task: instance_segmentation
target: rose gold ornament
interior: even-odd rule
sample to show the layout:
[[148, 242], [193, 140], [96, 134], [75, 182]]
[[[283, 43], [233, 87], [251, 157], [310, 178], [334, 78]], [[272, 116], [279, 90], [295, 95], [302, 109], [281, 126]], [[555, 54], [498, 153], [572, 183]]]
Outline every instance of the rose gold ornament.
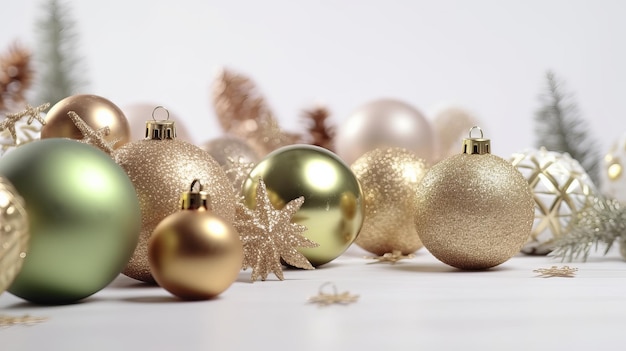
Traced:
[[431, 165], [437, 156], [437, 139], [430, 122], [415, 108], [401, 101], [389, 99], [381, 99], [369, 103], [359, 108], [338, 127], [335, 142], [335, 149], [337, 153], [346, 163], [351, 164], [359, 157], [367, 152], [376, 148], [401, 147], [413, 152]]
[[164, 218], [178, 210], [178, 202], [181, 190], [186, 188], [196, 178], [200, 179], [206, 186], [211, 199], [212, 211], [230, 223], [234, 220], [235, 200], [233, 188], [224, 172], [216, 161], [205, 151], [191, 144], [176, 139], [175, 122], [167, 120], [146, 121], [146, 139], [129, 143], [118, 149], [113, 155], [115, 160], [127, 173], [134, 185], [139, 198], [142, 216], [142, 227], [138, 245], [128, 265], [123, 273], [130, 277], [147, 282], [153, 282], [148, 261], [147, 252], [148, 241], [154, 229]]
[[129, 124], [123, 112], [114, 104], [110, 101], [102, 97], [94, 95], [73, 95], [60, 101], [52, 107], [46, 115], [45, 119], [46, 123], [41, 130], [41, 139], [62, 137], [74, 139], [81, 139], [84, 137], [80, 130], [75, 126], [73, 121], [68, 116], [68, 112], [73, 111], [81, 117], [86, 124], [94, 130], [98, 130], [108, 127], [109, 131], [105, 138], [106, 141], [111, 142], [117, 140], [115, 144], [115, 149], [130, 141], [130, 129]]
[[379, 256], [397, 251], [403, 254], [409, 254], [421, 248], [422, 244], [417, 233], [417, 227], [414, 219], [418, 200], [416, 189], [427, 171], [427, 164], [415, 154], [405, 149], [399, 148], [389, 148], [385, 149], [376, 149], [368, 152], [359, 158], [351, 167], [362, 187], [365, 206], [365, 217], [363, 226], [355, 242], [360, 247]]
[[201, 184], [197, 192], [193, 190], [194, 184], [200, 181], [194, 180], [189, 191], [182, 194], [180, 202], [181, 211], [171, 214], [158, 224], [149, 240], [148, 249], [148, 256], [152, 274], [159, 285], [180, 298], [188, 300], [197, 300], [213, 298], [223, 292], [235, 281], [242, 266], [243, 256], [243, 248], [237, 232], [231, 224], [209, 210], [211, 200], [209, 194], [203, 190]]
[[505, 160], [490, 153], [490, 140], [481, 138], [471, 138], [471, 130], [469, 138], [464, 140], [463, 153], [448, 158], [437, 163], [428, 171], [417, 190], [418, 198], [416, 221], [420, 238], [427, 249], [439, 260], [454, 267], [471, 270], [494, 267], [506, 261], [517, 253], [527, 241], [530, 234], [534, 216], [534, 203], [531, 191], [526, 180], [518, 170]]

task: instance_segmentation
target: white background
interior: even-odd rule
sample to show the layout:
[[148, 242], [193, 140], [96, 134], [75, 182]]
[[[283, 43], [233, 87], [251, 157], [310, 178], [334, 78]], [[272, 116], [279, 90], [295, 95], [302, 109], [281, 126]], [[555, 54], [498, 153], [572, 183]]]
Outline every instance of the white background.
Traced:
[[[317, 102], [326, 103], [333, 113], [333, 121], [340, 123], [357, 107], [373, 99], [387, 97], [401, 99], [415, 106], [430, 117], [438, 106], [452, 104], [464, 107], [476, 114], [493, 143], [494, 153], [504, 157], [534, 145], [533, 116], [539, 105], [538, 96], [545, 88], [545, 72], [551, 68], [566, 82], [568, 91], [573, 92], [593, 135], [600, 140], [603, 154], [626, 130], [623, 99], [626, 76], [626, 4], [619, 1], [472, 1], [454, 0], [432, 1], [236, 1], [147, 1], [69, 1], [80, 32], [81, 54], [87, 63], [86, 77], [91, 83], [84, 93], [94, 93], [108, 98], [120, 106], [143, 102], [166, 105], [191, 131], [193, 141], [199, 144], [221, 133], [209, 99], [210, 86], [217, 68], [226, 66], [252, 77], [260, 87], [285, 129], [296, 131], [302, 128], [299, 112]], [[36, 50], [34, 22], [43, 15], [42, 1], [22, 0], [4, 0], [1, 8], [0, 45], [5, 47], [16, 39]]]

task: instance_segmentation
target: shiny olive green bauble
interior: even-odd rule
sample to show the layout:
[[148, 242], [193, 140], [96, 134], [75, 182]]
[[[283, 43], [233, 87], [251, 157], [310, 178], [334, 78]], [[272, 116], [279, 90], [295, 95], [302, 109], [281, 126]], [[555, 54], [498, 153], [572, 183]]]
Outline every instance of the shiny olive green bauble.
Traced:
[[294, 222], [306, 226], [304, 236], [320, 245], [315, 248], [301, 248], [297, 249], [316, 267], [331, 261], [343, 253], [356, 238], [364, 220], [364, 207], [362, 191], [357, 178], [346, 164], [333, 153], [320, 147], [308, 145], [293, 145], [281, 148], [267, 155], [251, 172], [243, 185], [243, 192], [246, 203], [251, 209], [255, 207], [256, 188], [260, 177], [264, 180], [272, 204], [279, 209], [292, 200], [304, 195], [304, 203], [294, 216]]
[[24, 200], [29, 219], [31, 237], [29, 249], [21, 270], [9, 288], [9, 292], [32, 302], [44, 304], [62, 304], [74, 302], [91, 295], [106, 286], [117, 276], [127, 263], [136, 245], [141, 222], [139, 204], [133, 185], [124, 171], [106, 154], [91, 146], [67, 139], [46, 139], [21, 146], [0, 159], [0, 174], [10, 180]]

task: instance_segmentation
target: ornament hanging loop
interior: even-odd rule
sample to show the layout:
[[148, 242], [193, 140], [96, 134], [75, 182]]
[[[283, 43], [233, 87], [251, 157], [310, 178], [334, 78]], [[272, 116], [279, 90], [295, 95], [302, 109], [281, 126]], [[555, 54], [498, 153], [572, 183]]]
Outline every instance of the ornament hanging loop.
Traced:
[[[485, 139], [483, 132], [481, 128], [477, 126], [473, 126], [469, 131], [469, 137], [463, 140], [463, 147], [462, 152], [465, 154], [479, 154], [477, 155], [486, 154], [490, 154], [490, 139]], [[476, 128], [480, 133], [480, 138], [473, 138], [472, 133]]]
[[[171, 140], [176, 139], [176, 130], [174, 121], [169, 121], [169, 111], [162, 106], [158, 106], [153, 109], [152, 116], [152, 120], [146, 121], [146, 126], [145, 139], [150, 140]], [[155, 115], [158, 110], [164, 110], [166, 113], [166, 120], [157, 120]]]
[[473, 126], [469, 131], [469, 138], [472, 138], [472, 133], [474, 130], [478, 130], [480, 133], [480, 139], [483, 139], [484, 137], [483, 130], [478, 126]]
[[169, 110], [166, 108], [160, 105], [154, 108], [152, 112], [152, 118], [154, 121], [158, 121], [155, 116], [155, 114], [158, 110], [162, 110], [165, 111], [166, 115], [166, 118], [163, 120], [169, 120], [170, 116]]
[[331, 295], [337, 296], [338, 294], [337, 288], [335, 284], [331, 282], [326, 282], [320, 286], [319, 290], [319, 294], [322, 295], [330, 295], [324, 293], [324, 288], [328, 286], [329, 286], [332, 288], [333, 294]]
[[[199, 179], [195, 178], [192, 182], [188, 191], [182, 193], [179, 202], [181, 210], [210, 210], [210, 195], [205, 191], [203, 191], [203, 187]], [[194, 186], [195, 188], [197, 183], [198, 191], [194, 191]]]

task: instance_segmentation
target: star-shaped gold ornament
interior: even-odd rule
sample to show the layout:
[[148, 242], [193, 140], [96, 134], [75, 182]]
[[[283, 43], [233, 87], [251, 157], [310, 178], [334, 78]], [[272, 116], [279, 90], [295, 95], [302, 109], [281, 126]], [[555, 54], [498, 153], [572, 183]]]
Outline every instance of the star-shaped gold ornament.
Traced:
[[365, 258], [376, 260], [376, 262], [370, 262], [373, 263], [377, 263], [388, 262], [392, 264], [396, 264], [399, 261], [405, 259], [411, 259], [415, 257], [415, 255], [413, 254], [403, 255], [401, 251], [399, 250], [393, 250], [392, 252], [383, 254], [382, 256], [370, 256]]
[[537, 277], [547, 278], [554, 277], [563, 277], [570, 278], [575, 276], [575, 273], [579, 270], [577, 268], [566, 266], [559, 267], [555, 266], [551, 266], [550, 268], [542, 268], [533, 270], [534, 273], [538, 273]]
[[45, 120], [41, 117], [41, 113], [47, 109], [50, 105], [49, 103], [45, 103], [36, 107], [33, 107], [26, 103], [26, 108], [22, 111], [15, 113], [7, 114], [5, 119], [0, 122], [0, 131], [7, 130], [10, 134], [14, 142], [14, 144], [18, 144], [18, 140], [16, 130], [16, 123], [28, 115], [27, 125], [31, 125], [34, 120], [36, 120], [43, 125], [46, 124]]
[[97, 130], [93, 130], [78, 114], [73, 111], [69, 111], [68, 115], [74, 124], [79, 130], [83, 136], [83, 139], [77, 141], [91, 145], [98, 148], [103, 151], [109, 155], [113, 153], [114, 149], [113, 146], [119, 141], [118, 138], [108, 143], [104, 138], [110, 134], [110, 128], [106, 126]]
[[0, 327], [7, 327], [17, 325], [30, 325], [39, 323], [43, 322], [47, 320], [47, 318], [41, 317], [35, 317], [28, 315], [20, 316], [16, 316], [0, 315]]
[[[356, 302], [358, 301], [359, 295], [353, 295], [346, 291], [339, 294], [335, 285], [331, 282], [327, 282], [322, 285], [319, 290], [318, 295], [314, 296], [308, 298], [308, 302], [317, 304], [321, 306], [327, 306], [333, 304], [341, 304], [345, 305]], [[331, 293], [326, 293], [322, 290], [327, 286], [332, 286], [333, 292]]]
[[264, 281], [270, 273], [274, 273], [280, 280], [284, 280], [282, 269], [281, 259], [289, 265], [304, 269], [315, 269], [306, 257], [296, 250], [297, 246], [311, 248], [319, 245], [301, 235], [307, 228], [302, 225], [290, 222], [292, 218], [304, 202], [304, 198], [300, 197], [289, 202], [280, 210], [275, 209], [269, 199], [265, 183], [259, 178], [256, 194], [256, 208], [252, 210], [238, 202], [236, 209], [236, 218], [233, 224], [240, 235], [244, 250], [243, 269], [252, 268], [251, 280], [254, 281], [259, 278]]

